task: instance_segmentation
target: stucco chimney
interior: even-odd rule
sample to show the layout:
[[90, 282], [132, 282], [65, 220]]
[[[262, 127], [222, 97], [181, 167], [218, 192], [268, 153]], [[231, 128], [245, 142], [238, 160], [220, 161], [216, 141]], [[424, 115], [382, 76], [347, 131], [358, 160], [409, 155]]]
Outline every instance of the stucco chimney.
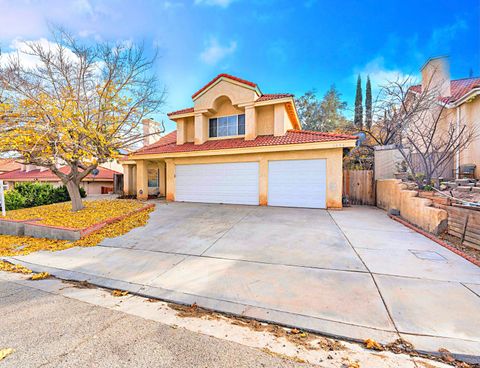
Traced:
[[144, 138], [143, 139], [143, 144], [144, 146], [149, 145], [155, 142], [160, 138], [160, 134], [161, 132], [159, 128], [159, 123], [154, 121], [153, 119], [143, 119], [142, 121]]
[[428, 90], [435, 91], [439, 96], [443, 97], [447, 97], [451, 96], [450, 81], [450, 70], [448, 57], [443, 56], [431, 58], [427, 61], [421, 69], [422, 77], [422, 91]]

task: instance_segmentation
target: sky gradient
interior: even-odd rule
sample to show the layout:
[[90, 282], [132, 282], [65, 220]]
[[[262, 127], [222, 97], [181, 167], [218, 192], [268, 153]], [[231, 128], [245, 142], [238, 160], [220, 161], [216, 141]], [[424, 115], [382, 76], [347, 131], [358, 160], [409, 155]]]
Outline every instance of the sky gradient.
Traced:
[[321, 95], [334, 83], [347, 101], [350, 111], [353, 105], [356, 77], [359, 72], [364, 79], [370, 74], [374, 88], [397, 75], [418, 76], [420, 68], [429, 56], [450, 55], [452, 79], [468, 77], [471, 69], [476, 77], [480, 74], [480, 0], [441, 1], [417, 0], [394, 1], [238, 0], [139, 0], [133, 1], [111, 0], [44, 0], [0, 0], [0, 44], [3, 52], [13, 51], [22, 40], [38, 40], [49, 36], [48, 23], [60, 24], [88, 42], [96, 40], [112, 40], [144, 42], [148, 53], [158, 47], [159, 57], [154, 70], [168, 91], [167, 102], [162, 112], [154, 117], [165, 122], [169, 131], [175, 127], [163, 114], [169, 111], [192, 106], [191, 95], [219, 73], [229, 73], [257, 83], [264, 93], [290, 92], [298, 96], [313, 88]]

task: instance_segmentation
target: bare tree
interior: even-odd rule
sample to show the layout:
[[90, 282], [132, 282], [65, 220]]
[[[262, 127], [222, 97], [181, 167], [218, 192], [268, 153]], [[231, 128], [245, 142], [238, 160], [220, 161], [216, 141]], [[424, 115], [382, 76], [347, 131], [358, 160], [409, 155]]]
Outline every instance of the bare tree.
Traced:
[[[48, 168], [67, 186], [74, 212], [83, 207], [79, 190], [80, 182], [99, 165], [117, 157], [120, 151], [134, 146], [145, 137], [142, 127], [142, 119], [160, 108], [164, 102], [165, 95], [152, 71], [156, 54], [150, 58], [146, 57], [143, 46], [132, 43], [99, 43], [92, 45], [84, 45], [63, 29], [55, 29], [52, 33], [53, 42], [26, 42], [19, 52], [2, 57], [0, 64], [0, 152], [14, 154], [24, 162]], [[70, 171], [66, 174], [58, 168], [62, 165], [67, 165]], [[23, 62], [26, 57], [30, 63]]]
[[439, 186], [438, 177], [453, 160], [456, 154], [468, 146], [476, 137], [478, 133], [474, 128], [474, 124], [464, 121], [457, 121], [455, 116], [448, 110], [448, 98], [442, 97], [434, 84], [429, 81], [421, 88], [412, 86], [412, 79], [404, 78], [389, 83], [382, 87], [375, 109], [384, 116], [377, 118], [376, 123], [368, 133], [380, 145], [395, 144], [403, 157], [410, 173], [421, 189], [425, 184]]

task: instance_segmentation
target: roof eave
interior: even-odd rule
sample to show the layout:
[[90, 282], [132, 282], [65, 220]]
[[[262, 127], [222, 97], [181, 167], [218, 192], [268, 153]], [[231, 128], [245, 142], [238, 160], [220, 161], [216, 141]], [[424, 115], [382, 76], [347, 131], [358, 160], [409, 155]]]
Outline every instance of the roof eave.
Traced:
[[214, 156], [240, 154], [273, 152], [294, 151], [340, 148], [351, 148], [356, 146], [356, 139], [341, 139], [324, 142], [318, 142], [296, 143], [277, 145], [272, 145], [249, 147], [212, 150], [194, 151], [163, 153], [147, 153], [134, 155], [129, 158], [133, 161], [137, 160], [165, 158], [173, 158], [199, 156]]

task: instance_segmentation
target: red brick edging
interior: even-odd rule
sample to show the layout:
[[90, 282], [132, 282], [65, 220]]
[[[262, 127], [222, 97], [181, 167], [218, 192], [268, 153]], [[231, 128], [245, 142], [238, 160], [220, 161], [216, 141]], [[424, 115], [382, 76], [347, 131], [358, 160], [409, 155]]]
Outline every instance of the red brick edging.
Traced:
[[442, 246], [460, 256], [479, 267], [480, 267], [480, 261], [472, 257], [458, 249], [450, 245], [442, 240], [431, 234], [411, 224], [405, 220], [397, 216], [392, 215], [388, 213], [388, 216], [396, 221], [401, 223], [405, 226], [421, 234]]
[[155, 204], [149, 204], [140, 208], [125, 214], [112, 218], [107, 219], [103, 221], [92, 225], [86, 228], [80, 229], [81, 238], [92, 233], [100, 229], [109, 224], [120, 221], [135, 214], [146, 210], [155, 206]]

